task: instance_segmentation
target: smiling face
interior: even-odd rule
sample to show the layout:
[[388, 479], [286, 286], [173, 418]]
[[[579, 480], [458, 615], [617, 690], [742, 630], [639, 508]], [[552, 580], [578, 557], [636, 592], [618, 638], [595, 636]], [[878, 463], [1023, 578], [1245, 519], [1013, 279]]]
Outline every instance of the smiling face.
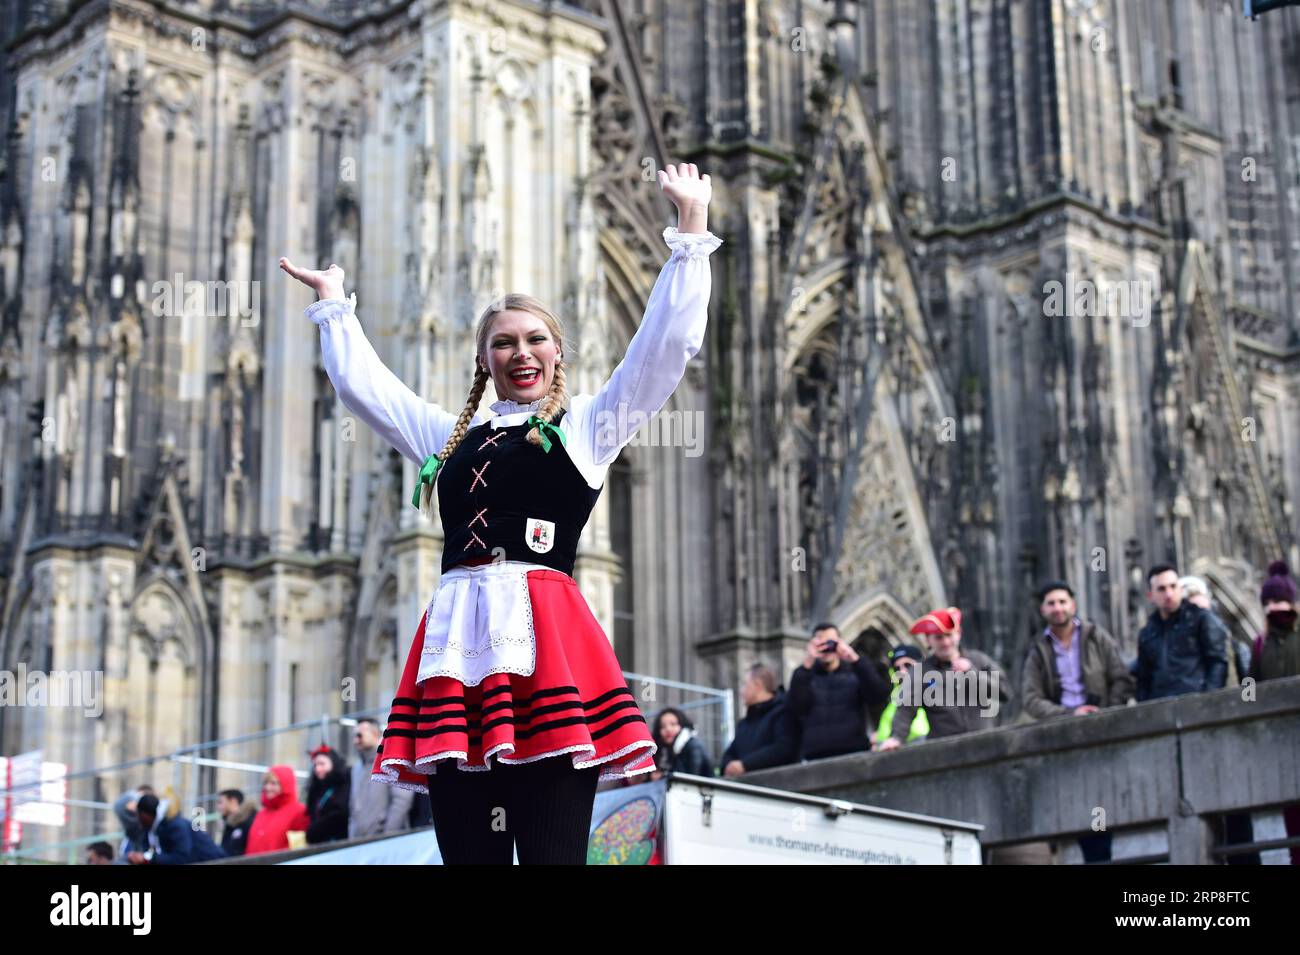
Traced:
[[545, 321], [531, 312], [518, 309], [506, 309], [499, 312], [490, 324], [483, 351], [478, 358], [479, 363], [485, 362], [499, 399], [529, 404], [546, 396], [551, 387], [556, 361], [562, 354], [558, 343]]
[[934, 656], [940, 661], [951, 662], [959, 656], [959, 646], [961, 638], [961, 633], [959, 629], [947, 634], [934, 634], [929, 636], [929, 647]]
[[1074, 617], [1076, 609], [1075, 602], [1067, 590], [1057, 588], [1050, 591], [1045, 595], [1040, 606], [1040, 612], [1049, 625], [1053, 627], [1063, 627]]
[[661, 715], [659, 721], [659, 730], [661, 738], [666, 745], [671, 745], [674, 741], [681, 730], [681, 726], [676, 715], [670, 712], [666, 712]]

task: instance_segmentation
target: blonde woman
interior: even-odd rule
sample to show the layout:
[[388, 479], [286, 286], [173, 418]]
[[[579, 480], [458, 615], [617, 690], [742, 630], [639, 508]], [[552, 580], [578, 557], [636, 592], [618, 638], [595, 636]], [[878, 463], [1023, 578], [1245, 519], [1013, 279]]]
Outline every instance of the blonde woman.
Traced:
[[[584, 863], [596, 784], [652, 771], [655, 744], [609, 643], [572, 577], [579, 538], [612, 463], [643, 421], [665, 405], [703, 341], [711, 286], [709, 256], [723, 241], [706, 229], [712, 183], [690, 163], [659, 170], [659, 186], [678, 211], [678, 225], [663, 232], [671, 253], [658, 276], [640, 326], [619, 365], [595, 395], [567, 393], [564, 344], [560, 322], [540, 301], [512, 293], [488, 305], [477, 319], [472, 383], [465, 406], [455, 415], [413, 393], [377, 358], [344, 294], [342, 270], [306, 271], [281, 258], [281, 268], [319, 293], [306, 313], [319, 325], [323, 363], [343, 403], [421, 469], [411, 504], [430, 516], [435, 491], [444, 534], [441, 580], [416, 631], [373, 769], [372, 779], [430, 794], [438, 843], [446, 863], [511, 863], [515, 849], [521, 863]], [[489, 378], [498, 396], [489, 415], [478, 409]]]

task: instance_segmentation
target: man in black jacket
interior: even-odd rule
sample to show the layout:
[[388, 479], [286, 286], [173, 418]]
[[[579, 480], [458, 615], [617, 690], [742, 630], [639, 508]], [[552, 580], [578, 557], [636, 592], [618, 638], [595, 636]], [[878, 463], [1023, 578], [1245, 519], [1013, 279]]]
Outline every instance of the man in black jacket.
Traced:
[[242, 856], [245, 852], [248, 834], [251, 829], [256, 814], [257, 806], [250, 801], [246, 801], [243, 792], [237, 789], [227, 789], [218, 794], [216, 808], [223, 821], [221, 845], [227, 856]]
[[733, 777], [751, 771], [794, 762], [798, 755], [798, 733], [784, 694], [777, 687], [775, 674], [770, 667], [760, 663], [750, 668], [741, 689], [741, 698], [747, 709], [744, 717], [737, 726], [735, 737], [724, 752], [720, 761], [724, 776]]
[[1148, 577], [1148, 599], [1157, 607], [1138, 636], [1137, 699], [1143, 701], [1221, 688], [1225, 685], [1227, 672], [1226, 630], [1214, 615], [1184, 599], [1177, 570], [1172, 565], [1162, 564], [1151, 568]]
[[179, 865], [208, 861], [225, 857], [225, 852], [215, 844], [204, 828], [195, 829], [188, 819], [180, 815], [174, 805], [162, 804], [163, 816], [159, 815], [160, 800], [150, 792], [140, 797], [136, 807], [138, 820], [148, 839], [150, 848], [142, 852], [128, 852], [128, 863], [136, 865]]
[[867, 709], [868, 704], [888, 702], [890, 686], [870, 663], [841, 639], [838, 629], [831, 623], [821, 623], [814, 628], [812, 638], [807, 645], [805, 659], [791, 677], [785, 704], [801, 724], [800, 758], [806, 760], [870, 750], [870, 743], [867, 734]]

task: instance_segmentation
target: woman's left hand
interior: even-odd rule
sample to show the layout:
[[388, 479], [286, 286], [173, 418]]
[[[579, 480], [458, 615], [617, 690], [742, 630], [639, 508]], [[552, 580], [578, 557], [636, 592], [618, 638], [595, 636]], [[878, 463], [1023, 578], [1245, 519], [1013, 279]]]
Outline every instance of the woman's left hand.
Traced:
[[709, 175], [700, 176], [696, 164], [682, 163], [675, 166], [670, 164], [658, 172], [658, 180], [665, 194], [676, 207], [680, 216], [685, 216], [694, 211], [706, 211], [711, 198], [711, 183]]

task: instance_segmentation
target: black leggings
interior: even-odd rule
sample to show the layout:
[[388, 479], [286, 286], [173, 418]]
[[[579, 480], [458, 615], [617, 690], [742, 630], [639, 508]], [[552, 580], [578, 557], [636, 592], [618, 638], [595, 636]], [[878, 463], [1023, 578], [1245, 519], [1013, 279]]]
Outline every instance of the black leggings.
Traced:
[[491, 770], [470, 772], [456, 768], [455, 758], [440, 761], [437, 771], [428, 779], [435, 831], [444, 864], [513, 864], [513, 850], [517, 850], [520, 864], [585, 864], [599, 767], [575, 770], [567, 753], [529, 763], [511, 765], [493, 762]]

